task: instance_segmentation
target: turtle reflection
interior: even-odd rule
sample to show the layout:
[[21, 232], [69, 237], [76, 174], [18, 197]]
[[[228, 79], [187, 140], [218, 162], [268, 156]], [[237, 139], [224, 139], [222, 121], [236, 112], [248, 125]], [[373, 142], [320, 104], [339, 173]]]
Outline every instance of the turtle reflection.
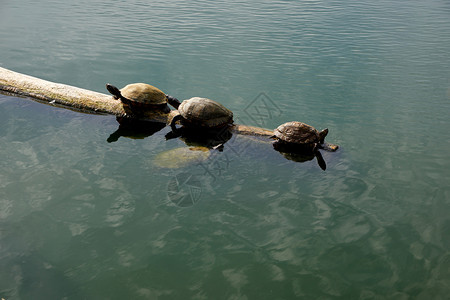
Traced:
[[172, 131], [165, 135], [166, 139], [180, 138], [183, 141], [189, 146], [196, 146], [205, 147], [211, 149], [223, 150], [223, 146], [227, 141], [231, 139], [232, 135], [231, 131], [228, 127], [216, 128], [198, 128], [182, 127], [175, 132]]
[[322, 156], [322, 155], [318, 149], [311, 149], [310, 147], [306, 147], [299, 145], [293, 145], [278, 143], [273, 144], [274, 149], [281, 153], [285, 158], [292, 161], [301, 163], [312, 160], [316, 157], [318, 164], [322, 170], [326, 170], [326, 163]]
[[116, 142], [121, 136], [134, 139], [143, 139], [154, 134], [162, 129], [166, 126], [164, 123], [145, 121], [124, 117], [117, 117], [116, 119], [119, 124], [118, 129], [108, 137], [107, 142], [109, 143]]

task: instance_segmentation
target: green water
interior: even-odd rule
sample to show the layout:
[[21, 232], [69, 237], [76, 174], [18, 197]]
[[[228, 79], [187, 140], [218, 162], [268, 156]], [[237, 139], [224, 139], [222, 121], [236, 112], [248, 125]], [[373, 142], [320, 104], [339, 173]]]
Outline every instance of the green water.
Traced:
[[447, 299], [450, 292], [450, 123], [450, 5], [445, 1], [220, 1], [114, 2], [83, 0], [72, 4], [46, 0], [34, 3], [19, 0], [0, 3], [0, 66], [45, 79], [106, 93], [105, 82], [121, 86], [133, 82], [149, 82], [181, 100], [196, 96], [212, 98], [232, 109], [237, 123], [272, 128], [292, 119], [330, 130], [327, 140], [342, 147], [335, 153], [321, 152], [328, 168], [322, 172], [315, 159], [300, 163], [286, 159], [269, 144], [235, 135], [225, 145], [223, 152], [212, 151], [208, 160], [177, 169], [160, 168], [155, 161], [159, 153], [186, 145], [181, 139], [165, 140], [169, 127], [139, 140], [122, 136], [113, 144], [106, 140], [119, 128], [114, 116], [87, 115], [18, 98], [0, 94], [0, 298], [11, 299]]

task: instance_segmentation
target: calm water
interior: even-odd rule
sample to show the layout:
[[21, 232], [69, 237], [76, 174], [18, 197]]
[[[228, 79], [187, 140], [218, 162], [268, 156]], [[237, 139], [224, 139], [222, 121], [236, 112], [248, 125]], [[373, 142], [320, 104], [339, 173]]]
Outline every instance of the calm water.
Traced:
[[273, 128], [287, 121], [298, 120], [330, 131], [327, 140], [342, 147], [337, 153], [322, 152], [328, 168], [323, 172], [314, 159], [301, 163], [285, 159], [267, 143], [234, 135], [222, 152], [212, 152], [208, 160], [178, 169], [158, 168], [158, 154], [186, 145], [181, 139], [165, 141], [166, 127], [143, 139], [120, 138], [112, 144], [106, 141], [119, 126], [113, 116], [87, 115], [0, 94], [0, 298], [17, 299], [447, 299], [450, 292], [450, 121], [450, 3], [444, 0], [380, 1], [167, 1], [163, 2], [82, 0], [70, 4], [48, 0], [33, 2], [18, 0], [0, 2], [0, 66], [34, 76], [102, 92], [106, 81], [121, 86], [133, 82], [148, 82], [183, 100], [195, 96], [209, 97], [230, 107], [239, 123]]

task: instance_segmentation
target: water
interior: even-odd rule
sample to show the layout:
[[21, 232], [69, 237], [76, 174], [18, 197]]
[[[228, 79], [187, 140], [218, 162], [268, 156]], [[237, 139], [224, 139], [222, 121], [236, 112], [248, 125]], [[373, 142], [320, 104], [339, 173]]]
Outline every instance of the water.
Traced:
[[330, 131], [327, 140], [342, 147], [337, 153], [322, 152], [328, 168], [323, 172], [314, 159], [301, 163], [288, 160], [266, 143], [235, 136], [225, 144], [224, 152], [213, 152], [207, 161], [178, 169], [159, 168], [155, 163], [158, 153], [186, 145], [180, 139], [165, 141], [166, 127], [143, 139], [120, 138], [112, 144], [106, 140], [119, 127], [114, 117], [87, 115], [0, 94], [0, 297], [7, 299], [253, 299], [446, 299], [450, 291], [450, 218], [448, 213], [450, 198], [450, 128], [448, 117], [450, 110], [450, 5], [445, 1], [283, 1], [241, 2], [171, 1], [153, 3], [133, 0], [124, 2], [81, 1], [71, 4], [49, 0], [32, 3], [20, 1], [2, 1], [0, 15], [0, 66], [37, 77], [106, 93], [105, 82], [122, 86], [131, 82], [148, 82], [181, 99], [202, 95], [221, 102], [234, 111], [238, 123], [273, 128], [286, 121], [299, 120]]

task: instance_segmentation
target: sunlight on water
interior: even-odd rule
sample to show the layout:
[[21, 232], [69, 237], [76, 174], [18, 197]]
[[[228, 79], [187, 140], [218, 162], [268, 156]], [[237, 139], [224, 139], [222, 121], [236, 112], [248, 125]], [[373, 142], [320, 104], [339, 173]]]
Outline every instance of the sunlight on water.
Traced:
[[160, 158], [191, 143], [181, 139], [165, 140], [169, 127], [157, 126], [141, 131], [138, 136], [120, 128], [114, 117], [87, 115], [0, 94], [0, 298], [11, 299], [335, 299], [442, 299], [449, 294], [450, 241], [449, 237], [450, 161], [446, 151], [450, 146], [448, 114], [450, 110], [450, 6], [444, 1], [349, 1], [309, 1], [215, 2], [205, 1], [127, 2], [81, 1], [71, 4], [54, 1], [34, 3], [19, 0], [3, 3], [0, 12], [0, 66], [41, 78], [106, 93], [105, 83], [109, 82], [120, 87], [132, 82], [147, 82], [182, 100], [195, 96], [209, 97], [232, 109], [236, 123], [272, 128], [293, 119], [330, 130], [327, 141], [341, 146], [336, 153], [321, 151], [328, 168], [322, 172], [314, 156], [294, 158], [275, 151], [269, 141], [234, 134], [221, 151], [210, 151], [194, 163], [181, 161], [170, 164]]

